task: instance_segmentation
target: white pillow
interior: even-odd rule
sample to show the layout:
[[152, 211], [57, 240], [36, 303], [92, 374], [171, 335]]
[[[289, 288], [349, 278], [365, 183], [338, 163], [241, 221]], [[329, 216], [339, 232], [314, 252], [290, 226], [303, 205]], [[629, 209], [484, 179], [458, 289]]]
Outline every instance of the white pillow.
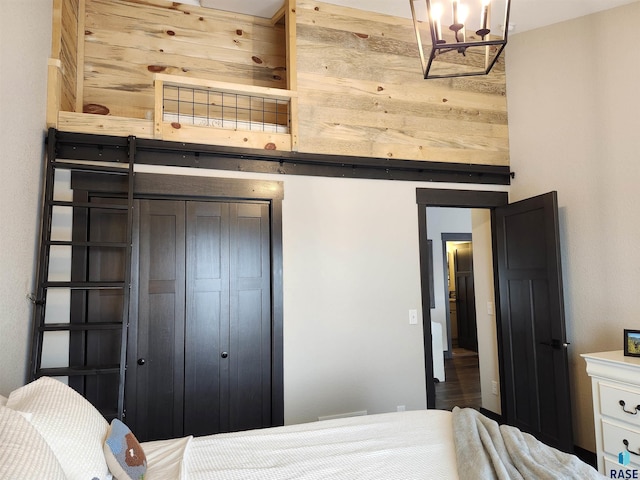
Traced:
[[43, 377], [10, 393], [6, 407], [30, 414], [30, 422], [49, 445], [57, 458], [68, 480], [104, 480], [110, 477], [103, 451], [103, 443], [107, 433], [108, 423], [100, 413], [90, 403], [74, 390], [61, 382], [47, 377]]
[[184, 461], [187, 448], [193, 437], [189, 436], [187, 437], [147, 442], [143, 442], [141, 445], [144, 450], [147, 460], [147, 471], [145, 476], [145, 480], [173, 480], [186, 478]]
[[65, 480], [65, 476], [61, 466], [50, 447], [38, 432], [21, 414], [3, 406], [0, 406], [0, 479], [32, 479]]
[[5, 406], [7, 402], [8, 399], [5, 397], [1, 395], [0, 396], [0, 406]]

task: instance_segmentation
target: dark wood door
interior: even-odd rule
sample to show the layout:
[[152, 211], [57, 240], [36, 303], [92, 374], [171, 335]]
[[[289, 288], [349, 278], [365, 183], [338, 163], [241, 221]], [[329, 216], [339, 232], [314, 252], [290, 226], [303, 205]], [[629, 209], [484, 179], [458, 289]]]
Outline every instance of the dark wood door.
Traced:
[[466, 242], [456, 246], [454, 257], [454, 270], [456, 290], [456, 310], [458, 333], [458, 346], [470, 350], [477, 352], [478, 349], [476, 312], [474, 287], [473, 266], [473, 251], [471, 242]]
[[[230, 204], [230, 316], [228, 378], [228, 426], [224, 431], [232, 431], [271, 426], [271, 356], [271, 312], [269, 207], [265, 204], [245, 204]], [[223, 411], [223, 419], [227, 418]]]
[[[130, 357], [143, 361], [129, 361], [127, 408], [138, 435], [147, 440], [193, 434], [198, 435], [271, 426], [271, 283], [269, 212], [269, 204], [144, 200], [140, 204], [138, 306], [137, 343], [131, 347]], [[154, 297], [150, 285], [157, 281], [163, 297]], [[152, 352], [149, 345], [159, 345], [160, 350]], [[165, 392], [159, 402], [158, 391]]]
[[573, 450], [566, 333], [565, 328], [559, 242], [559, 235], [556, 191], [495, 209], [496, 241], [500, 299], [500, 322], [502, 353], [504, 366], [502, 392], [506, 408], [504, 413], [507, 422], [533, 434], [546, 443], [566, 451]]
[[134, 330], [130, 331], [129, 354], [127, 369], [128, 380], [126, 394], [127, 422], [136, 435], [144, 441], [183, 436], [185, 323], [185, 214], [183, 201], [151, 200], [140, 200], [137, 244], [134, 249], [138, 267], [137, 290], [137, 322]]
[[220, 419], [221, 409], [225, 406], [220, 389], [226, 363], [222, 355], [228, 349], [227, 344], [229, 333], [229, 215], [228, 204], [209, 202], [188, 202], [187, 207], [187, 282], [187, 320], [186, 329], [185, 370], [185, 408], [184, 412], [185, 430], [194, 435], [201, 435], [215, 431], [222, 431]]

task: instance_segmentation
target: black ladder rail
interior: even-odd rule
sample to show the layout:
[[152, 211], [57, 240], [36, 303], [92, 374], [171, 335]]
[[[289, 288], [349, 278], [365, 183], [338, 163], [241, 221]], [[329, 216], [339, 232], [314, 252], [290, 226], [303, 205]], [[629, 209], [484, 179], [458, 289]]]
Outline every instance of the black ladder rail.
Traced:
[[41, 213], [41, 220], [38, 250], [39, 254], [36, 275], [36, 289], [34, 302], [34, 311], [32, 329], [32, 341], [30, 355], [30, 362], [27, 381], [31, 381], [37, 378], [41, 360], [43, 335], [39, 328], [45, 323], [47, 289], [45, 283], [48, 278], [49, 264], [49, 250], [45, 241], [51, 237], [52, 207], [55, 172], [52, 162], [56, 155], [56, 142], [55, 129], [50, 128], [48, 132], [47, 141], [45, 170], [42, 182]]
[[[128, 163], [123, 162], [113, 166], [104, 164], [109, 162], [114, 163], [121, 160], [109, 160], [101, 163], [91, 162], [57, 160], [57, 132], [54, 128], [48, 130], [47, 141], [45, 172], [43, 177], [38, 265], [36, 272], [36, 292], [33, 300], [34, 306], [31, 349], [29, 359], [28, 382], [45, 375], [54, 376], [84, 377], [97, 375], [118, 374], [117, 412], [102, 412], [105, 417], [124, 419], [124, 391], [126, 367], [126, 354], [129, 319], [129, 305], [131, 282], [131, 265], [133, 221], [135, 137], [130, 136], [128, 140]], [[89, 332], [112, 331], [121, 330], [120, 363], [116, 365], [87, 365], [86, 354], [82, 355], [81, 365], [42, 368], [43, 346], [46, 332], [66, 331], [71, 332]], [[121, 322], [90, 322], [86, 319], [82, 322], [74, 322], [46, 323], [47, 296], [50, 289], [67, 289], [71, 291], [110, 290], [121, 289], [123, 300]], [[124, 278], [120, 281], [91, 281], [85, 276], [83, 281], [49, 281], [51, 251], [51, 247], [68, 246], [72, 247], [71, 262], [75, 258], [74, 249], [103, 248], [113, 248], [124, 249]], [[54, 207], [72, 207], [75, 216], [76, 208], [127, 211], [126, 242], [82, 241], [76, 240], [51, 240]], [[110, 175], [128, 175], [127, 205], [115, 204], [55, 200], [56, 169]]]
[[136, 152], [136, 138], [133, 136], [128, 136], [128, 149], [129, 169], [127, 199], [127, 205], [128, 209], [127, 218], [127, 229], [126, 236], [128, 243], [125, 254], [125, 271], [124, 276], [126, 284], [123, 293], [123, 304], [122, 327], [120, 362], [120, 379], [118, 393], [118, 407], [117, 416], [123, 422], [125, 418], [125, 410], [124, 399], [125, 389], [128, 336], [131, 284], [131, 275], [133, 224], [133, 219], [135, 176], [134, 168]]

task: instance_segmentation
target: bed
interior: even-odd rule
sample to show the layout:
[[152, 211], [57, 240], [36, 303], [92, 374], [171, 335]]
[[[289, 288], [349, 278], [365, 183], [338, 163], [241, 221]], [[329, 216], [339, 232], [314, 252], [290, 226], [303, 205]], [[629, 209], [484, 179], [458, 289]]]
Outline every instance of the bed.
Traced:
[[499, 426], [474, 410], [456, 408], [453, 412], [433, 410], [398, 412], [199, 437], [193, 437], [138, 443], [133, 432], [117, 420], [108, 423], [87, 400], [58, 380], [43, 377], [11, 393], [8, 398], [0, 397], [0, 479], [97, 480], [109, 479], [183, 480], [384, 479], [410, 479], [559, 478], [602, 478], [596, 471], [573, 456], [554, 450], [512, 427]]

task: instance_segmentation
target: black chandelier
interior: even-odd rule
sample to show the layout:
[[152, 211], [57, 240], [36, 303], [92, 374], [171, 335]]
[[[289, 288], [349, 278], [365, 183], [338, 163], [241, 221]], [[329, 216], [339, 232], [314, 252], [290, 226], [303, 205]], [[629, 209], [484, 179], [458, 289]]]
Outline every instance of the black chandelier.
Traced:
[[[425, 79], [484, 75], [490, 72], [507, 43], [510, 6], [511, 0], [466, 0], [467, 5], [460, 0], [451, 0], [450, 14], [445, 14], [441, 0], [409, 0], [424, 75]], [[423, 44], [421, 30], [428, 22], [430, 43]], [[497, 9], [501, 12], [497, 22], [492, 22], [492, 15]], [[476, 1], [476, 10], [470, 10], [468, 3]], [[427, 57], [424, 52], [429, 52]]]

